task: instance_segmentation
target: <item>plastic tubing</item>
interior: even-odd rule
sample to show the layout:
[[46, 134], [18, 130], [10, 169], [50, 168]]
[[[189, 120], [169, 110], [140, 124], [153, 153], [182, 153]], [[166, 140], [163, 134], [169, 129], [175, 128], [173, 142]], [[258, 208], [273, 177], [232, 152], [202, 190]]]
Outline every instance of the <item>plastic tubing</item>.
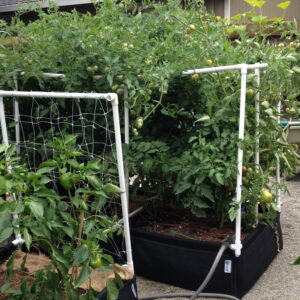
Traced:
[[198, 295], [202, 292], [207, 285], [208, 283], [211, 279], [224, 252], [227, 248], [227, 245], [223, 244], [222, 245], [219, 251], [218, 252], [216, 257], [211, 268], [210, 269], [205, 279], [197, 290], [192, 296], [190, 299], [191, 300], [192, 300], [196, 299]]
[[[144, 297], [138, 299], [140, 300], [148, 300], [164, 298], [175, 298], [179, 297], [188, 298], [194, 294], [192, 293], [174, 293], [170, 294], [163, 294], [151, 296], [146, 296]], [[228, 295], [224, 294], [214, 293], [201, 293], [196, 297], [198, 298], [202, 297], [211, 298], [220, 298], [234, 300], [239, 300], [239, 299], [233, 296]]]

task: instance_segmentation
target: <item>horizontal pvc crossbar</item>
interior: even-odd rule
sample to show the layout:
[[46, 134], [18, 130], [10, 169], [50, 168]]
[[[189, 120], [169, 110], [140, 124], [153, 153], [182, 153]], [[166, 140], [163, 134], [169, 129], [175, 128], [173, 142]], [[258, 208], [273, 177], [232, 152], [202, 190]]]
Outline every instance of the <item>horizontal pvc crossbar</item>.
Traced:
[[0, 97], [22, 97], [43, 98], [64, 98], [79, 99], [77, 98], [84, 99], [105, 99], [109, 101], [114, 101], [112, 100], [117, 99], [117, 94], [113, 93], [76, 93], [54, 92], [46, 92], [32, 91], [28, 92], [20, 91], [6, 91], [0, 90]]
[[208, 73], [224, 71], [235, 70], [241, 70], [241, 69], [246, 67], [248, 69], [256, 69], [267, 68], [268, 66], [267, 62], [262, 64], [258, 63], [256, 64], [245, 64], [231, 65], [227, 66], [213, 67], [197, 69], [189, 70], [182, 72], [183, 75], [188, 75], [198, 73]]

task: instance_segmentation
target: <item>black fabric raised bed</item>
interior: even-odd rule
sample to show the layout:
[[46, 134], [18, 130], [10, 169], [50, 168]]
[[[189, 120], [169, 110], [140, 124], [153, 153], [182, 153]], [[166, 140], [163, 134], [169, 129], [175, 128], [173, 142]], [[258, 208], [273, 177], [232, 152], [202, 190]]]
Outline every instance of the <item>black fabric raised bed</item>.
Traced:
[[[220, 247], [219, 243], [195, 241], [146, 232], [140, 229], [131, 229], [134, 265], [136, 274], [152, 280], [173, 285], [192, 290], [196, 290], [205, 278], [211, 266]], [[232, 295], [240, 298], [246, 294], [264, 272], [282, 248], [282, 236], [279, 219], [279, 216], [275, 232], [271, 227], [264, 225], [260, 225], [247, 236], [242, 243], [243, 245], [241, 257], [236, 258], [233, 251], [228, 249], [225, 252], [217, 268], [215, 273], [205, 289], [204, 292], [222, 293]]]

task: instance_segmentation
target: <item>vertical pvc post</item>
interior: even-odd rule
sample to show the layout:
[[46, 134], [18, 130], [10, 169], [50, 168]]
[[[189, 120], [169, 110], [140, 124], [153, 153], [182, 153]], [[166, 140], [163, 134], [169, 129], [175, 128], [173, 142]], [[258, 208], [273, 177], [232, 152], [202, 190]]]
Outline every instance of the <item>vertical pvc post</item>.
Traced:
[[[3, 100], [3, 97], [0, 97], [0, 120], [2, 137], [2, 141], [5, 146], [9, 146], [9, 142], [7, 132], [7, 126], [5, 116], [5, 112]], [[11, 202], [12, 201], [14, 200], [14, 196], [12, 195], [8, 195], [7, 193], [6, 198], [6, 200]], [[16, 240], [21, 240], [22, 238], [20, 233], [15, 234]], [[12, 169], [12, 168], [9, 164], [7, 167], [9, 173], [11, 173]], [[17, 214], [13, 214], [13, 220], [18, 219], [18, 215]]]
[[[258, 89], [255, 95], [255, 120], [256, 124], [255, 139], [255, 172], [259, 172], [260, 161], [259, 144], [260, 144], [259, 137], [259, 132], [260, 112], [260, 94], [259, 90], [260, 84], [260, 69], [256, 68], [258, 69], [255, 69], [256, 81], [257, 87]], [[258, 203], [256, 203], [255, 210], [256, 220], [256, 224], [258, 224], [258, 217], [259, 207]]]
[[118, 103], [118, 98], [116, 94], [110, 94], [110, 99], [112, 104], [113, 112], [114, 125], [117, 160], [118, 169], [119, 177], [119, 182], [121, 190], [124, 191], [121, 195], [122, 213], [123, 217], [125, 242], [127, 259], [127, 264], [132, 270], [134, 273], [134, 269], [132, 255], [132, 251], [130, 235], [129, 219], [128, 206], [126, 190], [125, 177], [123, 157], [122, 148], [121, 136], [119, 116]]
[[[238, 175], [237, 173], [236, 196], [236, 200], [235, 200], [238, 204], [236, 219], [235, 230], [235, 243], [231, 247], [235, 252], [235, 256], [238, 257], [241, 255], [242, 244], [241, 243], [241, 215], [242, 183], [242, 177], [243, 155], [243, 149], [240, 147], [238, 147], [237, 163]], [[246, 64], [244, 64], [241, 69], [241, 81], [240, 104], [239, 127], [239, 141], [244, 141], [245, 117], [246, 93], [247, 73], [248, 69]]]
[[[14, 104], [14, 116], [15, 126], [15, 130], [16, 148], [17, 154], [20, 154], [20, 118], [19, 107], [19, 103], [17, 99], [14, 99], [13, 106]], [[18, 81], [16, 76], [14, 76], [15, 90], [18, 91]]]
[[[281, 183], [280, 174], [281, 173], [280, 166], [280, 161], [278, 156], [277, 155], [276, 162], [276, 180], [277, 184], [276, 195], [276, 201], [277, 207], [279, 212], [281, 212], [281, 204], [282, 206], [281, 197], [281, 191], [279, 187], [280, 181]], [[280, 120], [281, 106], [281, 102], [280, 100], [277, 106], [278, 119], [278, 123], [280, 124]]]
[[4, 108], [3, 97], [0, 97], [0, 115], [1, 125], [2, 141], [5, 146], [7, 146], [9, 145], [7, 132], [7, 128], [5, 116], [5, 112]]
[[[129, 133], [129, 112], [128, 103], [126, 100], [124, 103], [124, 128], [125, 144], [129, 144], [129, 138], [130, 140]], [[125, 176], [126, 188], [126, 192], [128, 204], [129, 204], [129, 170], [125, 159]], [[124, 99], [127, 99], [128, 97], [128, 89], [126, 85], [124, 88]]]

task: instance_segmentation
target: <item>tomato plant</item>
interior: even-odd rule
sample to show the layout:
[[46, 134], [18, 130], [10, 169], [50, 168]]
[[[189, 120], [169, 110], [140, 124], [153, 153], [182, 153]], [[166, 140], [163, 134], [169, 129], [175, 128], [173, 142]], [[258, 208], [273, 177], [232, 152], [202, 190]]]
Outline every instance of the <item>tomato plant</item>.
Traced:
[[[237, 145], [242, 146], [245, 151], [245, 167], [254, 169], [255, 131], [259, 132], [260, 141], [261, 169], [258, 173], [254, 172], [252, 177], [244, 177], [243, 200], [248, 206], [247, 212], [253, 216], [255, 204], [259, 202], [261, 189], [269, 189], [273, 194], [276, 187], [269, 179], [272, 174], [269, 169], [279, 159], [284, 173], [292, 173], [298, 161], [294, 147], [287, 143], [282, 129], [277, 120], [281, 116], [275, 109], [281, 100], [288, 117], [299, 118], [299, 84], [300, 80], [299, 57], [299, 31], [293, 22], [286, 22], [283, 18], [274, 20], [255, 13], [256, 2], [246, 1], [254, 7], [251, 11], [228, 20], [206, 13], [202, 0], [189, 2], [189, 9], [184, 9], [180, 1], [172, 0], [167, 3], [145, 2], [138, 7], [135, 2], [127, 1], [116, 3], [106, 0], [96, 9], [96, 15], [60, 12], [56, 7], [49, 12], [38, 10], [39, 20], [26, 25], [17, 17], [9, 24], [1, 23], [1, 40], [5, 41], [10, 36], [18, 35], [19, 42], [12, 48], [3, 45], [0, 49], [1, 89], [15, 89], [13, 76], [19, 76], [19, 89], [29, 89], [108, 92], [117, 92], [121, 101], [126, 100], [130, 110], [131, 144], [126, 155], [131, 175], [136, 177], [133, 193], [143, 193], [149, 205], [157, 208], [155, 200], [167, 204], [170, 198], [178, 205], [184, 206], [200, 217], [216, 213], [221, 223], [235, 216], [235, 206], [231, 203], [235, 192], [225, 192], [225, 187], [235, 187]], [[261, 83], [258, 88], [253, 72], [249, 71], [247, 86], [246, 133], [244, 143], [239, 142], [237, 134], [239, 109], [240, 77], [235, 71], [187, 76], [181, 76], [183, 70], [205, 67], [257, 62], [268, 63], [268, 68], [262, 72]], [[261, 97], [261, 120], [257, 128], [255, 121], [255, 97], [259, 93]], [[45, 79], [42, 72], [58, 72], [67, 75], [61, 80]], [[67, 193], [70, 186], [68, 170], [60, 175], [67, 180], [61, 180]], [[271, 43], [274, 30], [281, 32], [280, 43]], [[125, 86], [129, 92], [124, 100]], [[79, 206], [84, 210], [84, 201]], [[270, 215], [267, 206], [265, 215]]]

